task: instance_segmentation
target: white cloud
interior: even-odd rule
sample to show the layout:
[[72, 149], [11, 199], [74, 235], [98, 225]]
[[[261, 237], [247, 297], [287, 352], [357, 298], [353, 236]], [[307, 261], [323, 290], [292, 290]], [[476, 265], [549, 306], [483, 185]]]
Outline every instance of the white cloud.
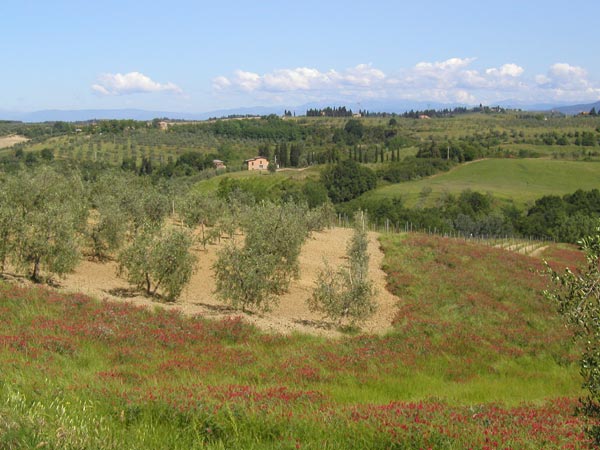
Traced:
[[551, 66], [548, 72], [547, 76], [541, 75], [535, 78], [538, 84], [547, 85], [556, 88], [570, 90], [586, 89], [591, 86], [587, 78], [587, 70], [577, 66], [572, 66], [566, 63], [556, 63]]
[[588, 77], [588, 73], [584, 68], [577, 66], [573, 66], [567, 63], [554, 63], [549, 69], [546, 75], [539, 74], [534, 77], [535, 86], [532, 86], [539, 92], [543, 92], [549, 97], [555, 100], [566, 101], [596, 101], [600, 99], [600, 84], [592, 82]]
[[354, 87], [361, 88], [367, 88], [385, 79], [384, 73], [368, 64], [360, 64], [355, 67], [339, 72], [335, 70], [324, 72], [312, 68], [302, 67], [291, 69], [281, 69], [262, 75], [256, 73], [239, 70], [235, 71], [233, 76], [229, 78], [220, 76], [213, 79], [213, 87], [218, 90], [230, 88], [248, 92], [260, 91], [273, 92], [305, 91]]
[[437, 74], [450, 72], [455, 71], [468, 66], [476, 59], [474, 58], [451, 58], [445, 61], [429, 63], [431, 62], [421, 62], [415, 65], [415, 70], [422, 73]]
[[231, 86], [231, 82], [225, 77], [224, 76], [220, 76], [213, 79], [213, 86], [214, 88], [219, 90], [224, 89], [226, 89]]
[[279, 92], [315, 89], [325, 87], [330, 81], [328, 77], [332, 74], [321, 74], [317, 69], [303, 68], [296, 68], [294, 69], [283, 69], [277, 70], [270, 74], [265, 74], [262, 78], [262, 85], [265, 90]]
[[522, 75], [524, 71], [523, 68], [513, 63], [509, 63], [501, 66], [499, 69], [495, 68], [486, 69], [485, 73], [492, 76], [499, 77], [518, 77]]
[[468, 104], [472, 104], [476, 103], [476, 99], [475, 96], [468, 92], [464, 90], [457, 90], [455, 94], [455, 101], [459, 103]]
[[548, 77], [544, 75], [536, 75], [534, 79], [537, 84], [541, 86], [545, 85], [549, 85], [551, 83], [551, 79]]
[[184, 93], [176, 84], [169, 82], [162, 84], [153, 80], [147, 76], [139, 72], [130, 72], [125, 74], [118, 73], [114, 74], [107, 73], [99, 76], [97, 82], [91, 86], [92, 90], [97, 93], [103, 95], [124, 95], [140, 93], [164, 92], [178, 94]]
[[584, 69], [562, 63], [553, 64], [546, 75], [538, 75], [532, 78], [524, 77], [525, 69], [513, 62], [481, 70], [474, 67], [475, 58], [451, 58], [443, 61], [418, 63], [411, 68], [401, 69], [394, 73], [386, 73], [370, 64], [362, 64], [342, 70], [331, 69], [326, 71], [307, 67], [280, 69], [263, 74], [238, 70], [230, 76], [219, 76], [213, 79], [214, 90], [222, 95], [243, 95], [266, 101], [298, 102], [325, 99], [336, 99], [340, 101], [359, 101], [363, 99], [383, 99], [433, 101], [464, 104], [491, 103], [508, 99], [527, 101], [545, 101], [570, 99], [587, 100], [597, 100], [600, 96], [600, 87], [590, 82]]

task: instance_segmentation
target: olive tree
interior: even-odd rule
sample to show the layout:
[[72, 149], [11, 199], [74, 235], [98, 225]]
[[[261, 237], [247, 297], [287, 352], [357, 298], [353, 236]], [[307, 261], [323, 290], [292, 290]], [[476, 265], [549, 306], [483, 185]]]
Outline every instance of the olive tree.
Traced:
[[191, 234], [186, 230], [170, 228], [157, 232], [152, 229], [143, 230], [137, 234], [130, 245], [120, 252], [119, 259], [119, 275], [125, 274], [128, 281], [138, 288], [143, 289], [149, 296], [155, 296], [160, 288], [167, 300], [171, 301], [177, 298], [193, 273], [196, 258], [191, 252], [191, 247], [193, 242]]
[[245, 235], [245, 241], [243, 246], [232, 241], [219, 252], [217, 262], [213, 265], [217, 283], [216, 294], [235, 308], [267, 310], [273, 305], [278, 295], [287, 292], [291, 279], [299, 275], [299, 266], [298, 259], [302, 245], [309, 233], [306, 207], [293, 204], [276, 205], [266, 202], [249, 209], [243, 217], [242, 225]]
[[127, 177], [120, 175], [107, 173], [100, 176], [92, 185], [90, 195], [91, 210], [87, 228], [87, 235], [92, 257], [101, 260], [108, 258], [111, 253], [119, 250], [124, 241], [128, 226], [129, 216], [123, 205], [130, 201], [124, 198], [130, 193], [127, 187]]
[[299, 257], [302, 245], [308, 236], [309, 232], [307, 220], [308, 212], [306, 206], [289, 203], [281, 205], [265, 202], [250, 210], [243, 220], [242, 225], [246, 236], [245, 246], [255, 254], [262, 255], [265, 259], [269, 256], [273, 266], [271, 270], [273, 278], [279, 281], [277, 292], [281, 293], [287, 290], [291, 279], [299, 275]]
[[6, 177], [0, 180], [0, 272], [4, 272], [6, 263], [14, 247], [16, 235], [16, 231], [20, 228], [19, 221], [21, 219], [15, 210], [16, 205], [13, 199], [15, 179], [12, 177]]
[[[583, 386], [589, 393], [588, 397], [582, 400], [584, 412], [596, 418], [600, 417], [600, 227], [595, 235], [580, 239], [579, 243], [585, 254], [587, 265], [576, 271], [572, 271], [568, 268], [562, 273], [556, 272], [546, 263], [548, 273], [553, 283], [554, 288], [544, 291], [545, 296], [557, 305], [559, 313], [564, 316], [569, 327], [573, 330], [575, 338], [583, 347], [580, 362], [580, 371], [583, 378]], [[588, 430], [596, 445], [600, 445], [600, 425], [593, 425]]]
[[81, 179], [75, 175], [62, 175], [47, 167], [43, 167], [35, 171], [20, 173], [8, 180], [5, 185], [6, 205], [13, 212], [13, 217], [8, 223], [8, 228], [3, 231], [8, 237], [7, 252], [12, 263], [19, 269], [26, 271], [33, 281], [42, 281], [42, 271], [60, 276], [74, 269], [80, 257], [79, 240], [87, 219], [87, 209]]
[[312, 297], [308, 301], [309, 309], [314, 312], [321, 312], [324, 317], [336, 321], [341, 325], [346, 322], [353, 326], [357, 321], [366, 319], [376, 311], [376, 304], [374, 300], [375, 290], [372, 283], [368, 277], [368, 267], [369, 261], [368, 248], [368, 239], [366, 231], [366, 216], [360, 210], [355, 216], [354, 232], [347, 249], [348, 264], [336, 270], [327, 265], [318, 275]]
[[274, 268], [276, 264], [276, 258], [272, 255], [264, 255], [251, 248], [241, 247], [230, 241], [223, 249], [219, 251], [218, 258], [213, 267], [216, 277], [216, 293], [218, 297], [226, 302], [235, 309], [246, 311], [253, 309], [264, 311], [269, 311], [277, 299], [276, 293], [280, 291], [279, 281], [274, 275]]
[[119, 207], [125, 214], [124, 218], [128, 225], [130, 234], [134, 236], [140, 231], [149, 228], [155, 229], [160, 229], [169, 212], [169, 201], [166, 195], [144, 178], [130, 175], [125, 181], [125, 185], [119, 198]]
[[216, 197], [192, 190], [180, 199], [178, 210], [183, 224], [190, 228], [194, 228], [200, 225], [200, 241], [205, 249], [207, 242], [211, 241], [212, 235], [206, 233], [206, 227], [214, 227], [220, 217], [224, 214], [222, 201], [221, 203]]

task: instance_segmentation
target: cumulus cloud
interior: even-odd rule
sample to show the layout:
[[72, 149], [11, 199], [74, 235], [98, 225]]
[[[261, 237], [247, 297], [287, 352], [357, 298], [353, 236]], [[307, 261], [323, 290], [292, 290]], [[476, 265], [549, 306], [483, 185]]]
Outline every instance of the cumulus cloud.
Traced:
[[290, 69], [281, 69], [262, 75], [256, 73], [239, 70], [235, 71], [233, 76], [229, 78], [220, 76], [213, 79], [213, 87], [217, 90], [222, 90], [230, 88], [248, 92], [260, 91], [273, 92], [307, 91], [314, 90], [332, 89], [346, 87], [368, 87], [386, 78], [384, 73], [368, 64], [360, 64], [354, 67], [341, 72], [334, 70], [323, 72], [313, 68], [302, 67]]
[[556, 63], [550, 67], [547, 76], [539, 75], [536, 79], [537, 82], [542, 85], [547, 85], [556, 88], [571, 90], [586, 89], [590, 86], [590, 84], [587, 78], [587, 70], [577, 66], [572, 66], [566, 63]]
[[532, 101], [566, 98], [563, 91], [570, 90], [571, 97], [591, 98], [600, 92], [588, 79], [586, 71], [582, 68], [562, 63], [552, 65], [547, 74], [528, 79], [524, 77], [525, 69], [511, 61], [497, 67], [482, 69], [474, 68], [476, 58], [466, 57], [434, 62], [422, 61], [409, 68], [401, 69], [394, 73], [386, 73], [370, 64], [362, 64], [342, 70], [331, 69], [324, 72], [316, 68], [302, 67], [276, 70], [263, 74], [239, 70], [228, 76], [219, 76], [213, 79], [213, 87], [216, 92], [245, 95], [251, 95], [262, 100], [275, 98], [296, 101], [330, 98], [353, 101], [378, 98], [387, 99], [433, 100], [441, 102], [471, 104], [482, 102], [494, 102], [507, 99]]
[[551, 66], [546, 74], [536, 75], [534, 79], [538, 92], [546, 92], [551, 98], [566, 101], [595, 101], [600, 99], [600, 85], [591, 81], [586, 70], [578, 66], [573, 66], [567, 63], [556, 63]]
[[107, 73], [99, 76], [97, 82], [90, 87], [93, 91], [101, 95], [124, 95], [140, 93], [164, 92], [178, 94], [182, 94], [182, 90], [176, 84], [169, 82], [162, 84], [153, 80], [147, 76], [139, 72], [130, 72], [125, 74], [118, 73], [114, 74]]
[[415, 71], [424, 75], [438, 76], [444, 73], [455, 72], [470, 65], [476, 58], [452, 58], [441, 62], [419, 62], [415, 67]]
[[500, 68], [490, 68], [485, 71], [486, 74], [491, 76], [498, 77], [518, 77], [522, 75], [525, 70], [521, 67], [512, 63], [502, 65]]

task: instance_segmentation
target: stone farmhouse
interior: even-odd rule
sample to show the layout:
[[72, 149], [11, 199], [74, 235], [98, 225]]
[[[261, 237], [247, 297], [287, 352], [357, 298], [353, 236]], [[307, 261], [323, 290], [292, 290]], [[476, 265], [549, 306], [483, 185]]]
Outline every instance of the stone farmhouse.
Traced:
[[252, 158], [245, 161], [246, 164], [248, 168], [248, 170], [266, 170], [268, 169], [269, 161], [265, 158], [261, 156], [257, 156], [257, 157]]

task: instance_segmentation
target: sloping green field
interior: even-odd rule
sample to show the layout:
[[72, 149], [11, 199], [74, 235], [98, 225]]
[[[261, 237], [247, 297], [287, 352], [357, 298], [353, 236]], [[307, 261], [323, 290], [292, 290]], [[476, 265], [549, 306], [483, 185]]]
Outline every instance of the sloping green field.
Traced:
[[600, 187], [600, 162], [570, 161], [543, 159], [486, 159], [462, 165], [446, 173], [420, 180], [381, 187], [367, 195], [373, 197], [402, 197], [408, 206], [413, 206], [421, 195], [431, 189], [427, 202], [431, 204], [443, 193], [459, 193], [466, 189], [482, 192], [491, 192], [495, 197], [505, 200], [512, 200], [521, 205], [545, 195], [562, 195], [580, 189], [588, 190]]

